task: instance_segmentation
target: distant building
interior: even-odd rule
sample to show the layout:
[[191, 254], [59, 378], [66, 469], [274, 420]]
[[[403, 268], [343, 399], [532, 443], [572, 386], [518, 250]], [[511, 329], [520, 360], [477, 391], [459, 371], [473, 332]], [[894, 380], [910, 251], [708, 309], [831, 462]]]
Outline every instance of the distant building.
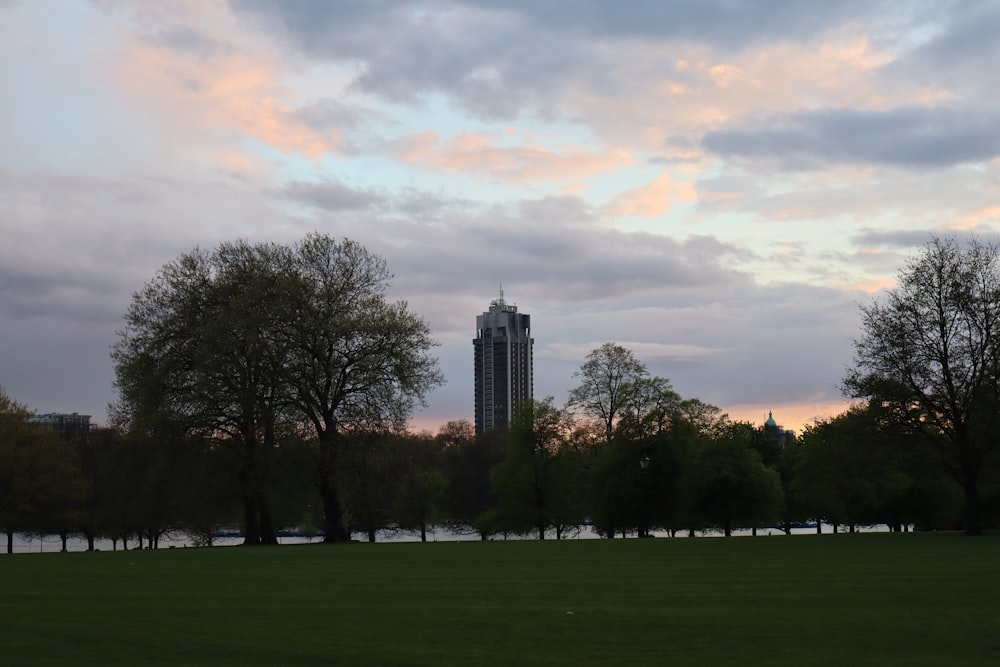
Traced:
[[505, 303], [502, 289], [499, 298], [492, 301], [488, 311], [476, 317], [477, 337], [473, 340], [475, 368], [475, 430], [478, 435], [491, 428], [509, 426], [513, 413], [519, 403], [533, 397], [533, 340], [530, 336], [530, 315], [517, 312], [517, 306]]
[[79, 437], [86, 438], [89, 433], [91, 416], [77, 413], [66, 414], [62, 413], [35, 414], [29, 417], [29, 421], [46, 425], [63, 437], [70, 440], [76, 439]]
[[768, 418], [763, 427], [764, 431], [771, 435], [782, 447], [788, 440], [794, 440], [795, 434], [794, 430], [786, 430], [777, 424], [773, 417], [773, 413], [769, 411]]

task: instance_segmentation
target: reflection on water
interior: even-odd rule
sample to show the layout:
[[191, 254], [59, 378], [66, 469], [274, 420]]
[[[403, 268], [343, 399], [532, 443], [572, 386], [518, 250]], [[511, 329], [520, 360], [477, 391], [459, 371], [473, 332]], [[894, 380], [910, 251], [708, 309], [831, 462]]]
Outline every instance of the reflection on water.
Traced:
[[[52, 553], [62, 551], [62, 539], [57, 535], [31, 535], [15, 534], [13, 542], [13, 553]], [[478, 534], [455, 532], [446, 528], [437, 528], [428, 531], [428, 541], [472, 541], [480, 539]], [[195, 540], [181, 531], [160, 537], [159, 549], [194, 547]], [[416, 542], [420, 540], [419, 534], [399, 531], [385, 530], [377, 533], [377, 542]], [[240, 545], [244, 539], [230, 530], [214, 539], [213, 546], [220, 547]], [[310, 538], [296, 535], [287, 535], [278, 537], [279, 544], [299, 544], [321, 542], [321, 537]], [[600, 539], [589, 526], [581, 526], [579, 531], [568, 533], [564, 539]], [[79, 552], [88, 550], [86, 538], [70, 537], [66, 542], [66, 551]], [[97, 539], [94, 543], [96, 551], [113, 551], [115, 546], [110, 539]], [[761, 528], [757, 530], [757, 536], [778, 536], [784, 534], [778, 528]], [[858, 532], [888, 532], [885, 525], [859, 527]], [[534, 534], [527, 536], [493, 536], [493, 540], [536, 539]], [[813, 527], [793, 528], [792, 534], [815, 534], [817, 530]], [[721, 537], [721, 532], [698, 532], [696, 537]], [[733, 530], [733, 536], [751, 536], [751, 530]], [[651, 531], [654, 537], [670, 538], [666, 531]], [[6, 554], [6, 538], [0, 541], [0, 555]], [[822, 524], [823, 534], [833, 533], [833, 526]], [[129, 550], [137, 548], [138, 542], [134, 539], [129, 541]], [[354, 535], [355, 540], [364, 541], [366, 536], [359, 533]], [[679, 531], [676, 538], [687, 538], [687, 531]], [[119, 539], [117, 549], [122, 551], [122, 543]], [[554, 531], [548, 538], [555, 539]]]

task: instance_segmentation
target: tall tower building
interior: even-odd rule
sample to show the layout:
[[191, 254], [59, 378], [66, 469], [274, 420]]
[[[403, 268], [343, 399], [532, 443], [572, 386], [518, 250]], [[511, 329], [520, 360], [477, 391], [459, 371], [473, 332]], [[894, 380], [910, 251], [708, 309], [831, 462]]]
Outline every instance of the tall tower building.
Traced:
[[473, 340], [475, 364], [475, 429], [478, 434], [495, 427], [509, 426], [514, 411], [519, 403], [533, 397], [533, 340], [530, 336], [530, 315], [518, 313], [516, 305], [509, 305], [504, 301], [502, 289], [498, 298], [492, 301], [487, 312], [476, 317], [477, 337]]

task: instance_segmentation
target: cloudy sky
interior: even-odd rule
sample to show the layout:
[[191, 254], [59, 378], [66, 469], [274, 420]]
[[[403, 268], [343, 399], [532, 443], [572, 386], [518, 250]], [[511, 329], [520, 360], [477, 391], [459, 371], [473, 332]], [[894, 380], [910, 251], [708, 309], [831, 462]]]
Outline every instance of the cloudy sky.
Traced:
[[448, 419], [471, 418], [474, 320], [500, 291], [533, 319], [537, 394], [563, 401], [587, 352], [609, 340], [626, 346], [685, 397], [697, 397], [759, 424], [772, 409], [778, 422], [792, 429], [843, 409], [839, 387], [858, 329], [858, 307], [892, 284], [895, 273], [933, 234], [996, 236], [1000, 218], [1000, 2], [763, 1], [451, 0], [406, 1], [236, 0], [0, 0], [0, 384], [12, 398], [39, 412], [83, 412], [102, 422], [115, 390], [109, 353], [132, 293], [180, 253], [230, 240], [292, 242], [313, 230], [354, 239], [386, 258], [395, 276], [392, 292], [429, 320], [447, 382], [415, 418], [415, 427], [435, 430]]

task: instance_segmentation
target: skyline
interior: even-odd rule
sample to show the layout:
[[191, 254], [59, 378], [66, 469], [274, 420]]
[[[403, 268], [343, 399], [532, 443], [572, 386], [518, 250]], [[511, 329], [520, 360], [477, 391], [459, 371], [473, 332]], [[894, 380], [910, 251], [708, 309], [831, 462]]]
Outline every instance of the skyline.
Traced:
[[859, 328], [859, 305], [878, 295], [932, 234], [995, 238], [1000, 227], [1000, 107], [997, 103], [1000, 5], [988, 2], [723, 2], [608, 3], [600, 0], [549, 2], [448, 0], [345, 3], [195, 0], [170, 3], [112, 0], [0, 0], [0, 320], [0, 384], [11, 398], [38, 412], [80, 412], [105, 422], [105, 405], [114, 398], [110, 350], [131, 297], [162, 265], [191, 250], [237, 239], [291, 243], [314, 231], [354, 239], [384, 258], [395, 275], [392, 293], [429, 321], [447, 384], [433, 392], [412, 424], [433, 431], [451, 419], [473, 419], [472, 325], [502, 284], [510, 302], [534, 317], [535, 397], [563, 403], [586, 354], [608, 341], [624, 345], [683, 396], [715, 404], [732, 417], [762, 424], [770, 410], [790, 430], [839, 412], [847, 405], [839, 389]]

